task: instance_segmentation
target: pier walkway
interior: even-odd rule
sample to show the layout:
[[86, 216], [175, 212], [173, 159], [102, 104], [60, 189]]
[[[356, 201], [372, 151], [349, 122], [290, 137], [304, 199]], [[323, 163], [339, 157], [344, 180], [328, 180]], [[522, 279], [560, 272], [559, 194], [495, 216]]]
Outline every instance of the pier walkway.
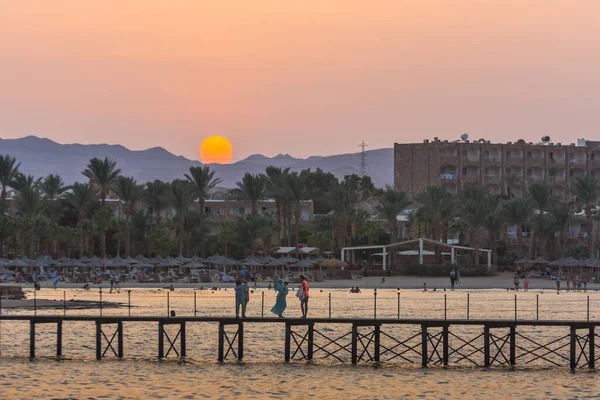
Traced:
[[[56, 324], [56, 357], [62, 357], [63, 343], [63, 324], [76, 321], [95, 324], [96, 340], [96, 358], [100, 360], [106, 357], [123, 358], [123, 332], [129, 322], [156, 324], [158, 341], [157, 357], [161, 359], [176, 357], [185, 359], [187, 352], [186, 328], [191, 324], [218, 324], [218, 344], [216, 360], [220, 362], [244, 360], [244, 328], [251, 324], [260, 324], [268, 328], [269, 324], [284, 324], [285, 338], [282, 344], [282, 359], [286, 362], [302, 360], [313, 361], [320, 359], [343, 363], [400, 363], [418, 365], [422, 367], [434, 366], [467, 365], [484, 367], [503, 366], [510, 368], [534, 365], [540, 362], [545, 366], [567, 367], [572, 371], [579, 369], [594, 369], [598, 359], [596, 355], [599, 321], [485, 320], [338, 318], [276, 318], [254, 317], [240, 319], [231, 317], [213, 317], [101, 316], [67, 315], [61, 316], [20, 315], [0, 315], [0, 321], [6, 325], [14, 321], [29, 322], [29, 355], [32, 360], [36, 357], [36, 326], [43, 324]], [[539, 333], [549, 329], [557, 333], [550, 341], [526, 328], [534, 326]], [[171, 326], [171, 335], [167, 334], [166, 326]], [[322, 328], [337, 326], [336, 330]]]

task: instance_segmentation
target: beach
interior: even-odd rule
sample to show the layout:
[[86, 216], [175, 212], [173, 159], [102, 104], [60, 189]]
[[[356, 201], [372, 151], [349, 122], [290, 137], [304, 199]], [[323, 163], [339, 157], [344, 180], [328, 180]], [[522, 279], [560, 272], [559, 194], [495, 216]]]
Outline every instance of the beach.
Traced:
[[[382, 282], [382, 277], [364, 277], [360, 279], [346, 280], [328, 280], [321, 282], [310, 282], [311, 288], [322, 288], [343, 289], [357, 286], [362, 289], [422, 289], [424, 282], [429, 290], [437, 287], [437, 290], [450, 289], [450, 282], [448, 277], [402, 276], [385, 277], [385, 282]], [[508, 271], [495, 276], [485, 277], [461, 277], [460, 282], [456, 285], [456, 289], [467, 289], [471, 290], [484, 289], [514, 289], [513, 283], [514, 275]], [[121, 288], [168, 288], [172, 285], [176, 288], [185, 288], [189, 289], [200, 288], [230, 288], [234, 287], [234, 282], [224, 283], [217, 282], [211, 283], [146, 283], [123, 281], [120, 284]], [[541, 278], [529, 279], [529, 288], [533, 290], [538, 289], [556, 289], [556, 281]], [[59, 282], [58, 289], [72, 288], [81, 288], [84, 284]], [[90, 284], [90, 288], [110, 288], [110, 282], [105, 282], [101, 284]], [[600, 290], [600, 284], [588, 283], [588, 290], [593, 291]], [[40, 282], [43, 288], [51, 288], [53, 283], [49, 280]], [[273, 283], [267, 282], [258, 282], [257, 287], [266, 288]], [[33, 288], [32, 284], [25, 283], [22, 288]], [[566, 283], [562, 282], [562, 290], [566, 290]], [[520, 279], [521, 288], [523, 288], [523, 279]]]

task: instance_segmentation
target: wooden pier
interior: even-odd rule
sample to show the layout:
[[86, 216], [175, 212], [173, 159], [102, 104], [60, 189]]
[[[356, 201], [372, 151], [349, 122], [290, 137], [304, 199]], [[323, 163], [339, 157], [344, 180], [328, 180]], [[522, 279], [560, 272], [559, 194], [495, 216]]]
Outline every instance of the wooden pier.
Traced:
[[[36, 358], [36, 326], [40, 324], [56, 324], [56, 356], [60, 358], [63, 353], [63, 324], [70, 322], [88, 322], [96, 325], [96, 360], [111, 357], [123, 358], [124, 330], [128, 322], [156, 324], [158, 336], [158, 359], [173, 357], [185, 359], [187, 355], [186, 328], [189, 324], [218, 324], [218, 337], [217, 362], [242, 361], [244, 357], [244, 327], [249, 324], [285, 324], [285, 332], [282, 352], [284, 362], [323, 359], [342, 363], [348, 360], [353, 364], [366, 363], [376, 364], [397, 362], [425, 367], [437, 365], [444, 366], [464, 364], [483, 367], [504, 366], [510, 368], [529, 366], [534, 362], [541, 362], [546, 366], [567, 367], [573, 372], [581, 368], [594, 370], [596, 361], [596, 327], [600, 325], [600, 321], [472, 320], [312, 318], [284, 318], [178, 317], [136, 316], [78, 316], [0, 315], [0, 321], [6, 324], [12, 321], [28, 321], [30, 325], [30, 359]], [[547, 343], [525, 331], [525, 327], [552, 328], [561, 334]], [[409, 327], [410, 334], [400, 335], [391, 328], [400, 326]], [[344, 327], [342, 333], [322, 328], [332, 325]], [[177, 334], [169, 336], [164, 326], [176, 326]], [[458, 332], [471, 326], [470, 333]]]

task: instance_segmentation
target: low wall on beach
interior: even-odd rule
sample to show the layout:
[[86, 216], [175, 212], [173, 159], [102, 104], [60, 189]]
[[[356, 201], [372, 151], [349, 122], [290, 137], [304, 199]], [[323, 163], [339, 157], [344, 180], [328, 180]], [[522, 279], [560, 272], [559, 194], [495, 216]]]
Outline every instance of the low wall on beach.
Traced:
[[25, 295], [20, 285], [0, 285], [0, 297], [5, 298], [9, 298], [20, 299], [25, 298]]

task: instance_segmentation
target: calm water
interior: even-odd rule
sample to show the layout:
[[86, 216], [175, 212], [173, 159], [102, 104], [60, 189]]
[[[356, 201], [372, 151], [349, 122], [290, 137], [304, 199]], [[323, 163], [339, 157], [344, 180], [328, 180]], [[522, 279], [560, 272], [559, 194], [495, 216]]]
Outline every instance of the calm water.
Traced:
[[[546, 355], [547, 359], [563, 366], [550, 368], [550, 361], [536, 360], [525, 352], [536, 346], [525, 339], [518, 339], [518, 371], [508, 371], [504, 366], [487, 370], [473, 366], [456, 352], [450, 356], [451, 368], [433, 367], [424, 370], [419, 367], [420, 355], [409, 351], [377, 368], [367, 365], [349, 366], [349, 352], [341, 349], [337, 354], [345, 363], [325, 358], [326, 353], [317, 351], [312, 365], [298, 360], [288, 365], [283, 362], [284, 334], [283, 324], [245, 324], [245, 364], [217, 364], [217, 324], [192, 324], [187, 325], [188, 358], [186, 364], [171, 360], [157, 362], [157, 326], [151, 323], [126, 323], [124, 327], [124, 361], [109, 359], [95, 362], [95, 324], [82, 322], [68, 322], [63, 326], [63, 362], [51, 358], [55, 350], [55, 325], [37, 325], [37, 361], [27, 362], [29, 324], [11, 321], [1, 323], [0, 394], [1, 399], [50, 398], [244, 398], [312, 397], [317, 398], [456, 398], [600, 398], [598, 375], [581, 370], [574, 374], [568, 373], [568, 339], [564, 338], [569, 329], [535, 327], [518, 329], [518, 333], [539, 343], [557, 342], [549, 346], [559, 354]], [[600, 293], [562, 293], [546, 292], [517, 293], [517, 315], [519, 319], [536, 319], [536, 309], [541, 319], [587, 319], [587, 295], [590, 299], [590, 319], [600, 319]], [[444, 302], [448, 318], [467, 318], [467, 291], [427, 292], [403, 290], [400, 297], [401, 317], [444, 318]], [[313, 290], [310, 315], [328, 317], [330, 293], [333, 317], [372, 317], [374, 312], [373, 290], [351, 295], [343, 290]], [[131, 291], [132, 315], [167, 315], [167, 307], [181, 315], [194, 315], [194, 290], [178, 290], [169, 293], [169, 306], [166, 291], [140, 289]], [[469, 295], [469, 318], [514, 318], [514, 293], [502, 291], [471, 291]], [[197, 315], [233, 315], [233, 291], [196, 291]], [[457, 349], [471, 339], [474, 348], [482, 346], [481, 327], [456, 327], [451, 328], [450, 346]], [[398, 297], [395, 290], [379, 290], [377, 297], [377, 317], [397, 317]], [[348, 325], [316, 325], [315, 344], [321, 346], [349, 332]], [[396, 343], [391, 338], [407, 339], [419, 333], [418, 326], [383, 326], [382, 330], [391, 336], [382, 338], [382, 346], [392, 347]], [[247, 315], [261, 316], [262, 291], [257, 291], [251, 298]], [[67, 299], [98, 300], [98, 292], [66, 291]], [[290, 294], [286, 315], [300, 315], [298, 300]], [[127, 290], [117, 294], [103, 294], [104, 300], [128, 303]], [[38, 298], [63, 299], [63, 291], [43, 290], [37, 293]], [[126, 315], [130, 311], [126, 308], [103, 309], [103, 315]], [[265, 316], [274, 302], [274, 292], [265, 290]], [[67, 300], [67, 314], [98, 314], [99, 310], [73, 310]], [[63, 314], [61, 310], [38, 310], [38, 314]], [[479, 361], [483, 356], [476, 350], [471, 357]], [[14, 310], [10, 313], [29, 313], [33, 310]], [[343, 347], [350, 341], [345, 337], [339, 341]], [[469, 345], [459, 351], [467, 355]], [[408, 348], [420, 341], [407, 342]]]

